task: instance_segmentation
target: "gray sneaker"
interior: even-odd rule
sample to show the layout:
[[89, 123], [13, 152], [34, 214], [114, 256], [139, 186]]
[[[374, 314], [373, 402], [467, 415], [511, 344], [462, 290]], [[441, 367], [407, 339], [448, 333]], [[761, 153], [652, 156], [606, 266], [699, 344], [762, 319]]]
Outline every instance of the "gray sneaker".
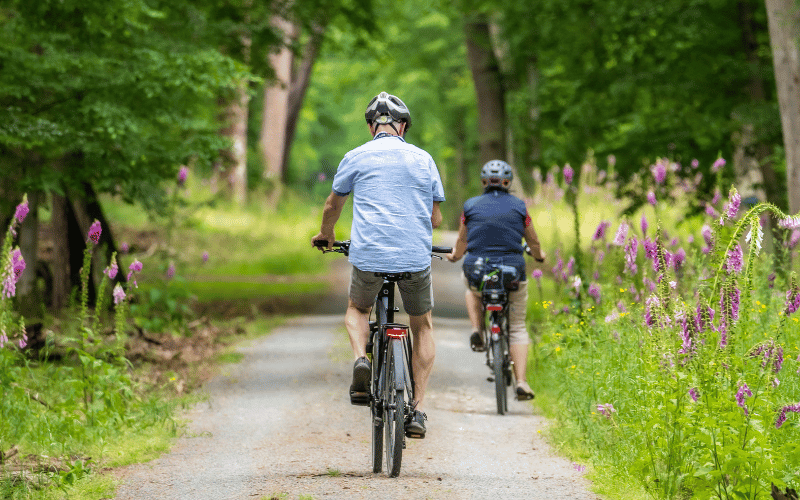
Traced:
[[362, 357], [356, 360], [353, 370], [353, 381], [349, 390], [351, 405], [369, 406], [369, 389], [371, 373], [371, 366], [369, 361], [366, 357]]
[[423, 439], [426, 433], [426, 428], [424, 422], [427, 418], [427, 416], [424, 412], [417, 410], [413, 410], [413, 414], [410, 420], [405, 425], [405, 435], [410, 438]]

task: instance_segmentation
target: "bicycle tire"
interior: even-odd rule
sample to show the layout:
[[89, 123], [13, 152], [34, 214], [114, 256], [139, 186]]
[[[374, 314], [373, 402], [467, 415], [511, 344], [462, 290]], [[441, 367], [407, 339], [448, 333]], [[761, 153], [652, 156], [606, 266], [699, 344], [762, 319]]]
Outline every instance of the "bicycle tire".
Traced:
[[402, 341], [398, 339], [392, 339], [387, 350], [386, 369], [386, 378], [384, 382], [386, 403], [383, 414], [384, 418], [385, 447], [388, 477], [395, 477], [399, 475], [402, 463], [402, 453], [405, 435], [404, 425], [405, 421], [405, 406], [404, 393], [405, 377], [403, 367], [403, 354]]
[[[372, 421], [371, 425], [372, 441], [372, 465], [373, 473], [379, 473], [382, 471], [384, 430], [382, 405], [383, 401], [378, 397], [373, 397], [371, 403], [371, 413]], [[373, 362], [372, 387], [371, 394], [376, 395], [379, 393], [378, 389], [381, 378], [379, 371], [381, 369], [379, 359], [380, 342], [376, 337], [373, 346]]]
[[491, 342], [492, 346], [493, 366], [492, 365], [495, 380], [497, 411], [499, 415], [504, 415], [507, 410], [507, 390], [504, 363], [505, 358], [502, 339], [502, 337], [497, 340]]

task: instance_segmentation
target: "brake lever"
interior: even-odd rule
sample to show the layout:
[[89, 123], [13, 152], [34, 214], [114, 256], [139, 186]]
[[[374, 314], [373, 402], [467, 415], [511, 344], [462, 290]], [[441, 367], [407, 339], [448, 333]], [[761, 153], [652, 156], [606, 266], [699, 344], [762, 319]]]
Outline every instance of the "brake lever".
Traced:
[[443, 260], [443, 257], [437, 254], [433, 254], [432, 252], [431, 256], [436, 258], [440, 260]]

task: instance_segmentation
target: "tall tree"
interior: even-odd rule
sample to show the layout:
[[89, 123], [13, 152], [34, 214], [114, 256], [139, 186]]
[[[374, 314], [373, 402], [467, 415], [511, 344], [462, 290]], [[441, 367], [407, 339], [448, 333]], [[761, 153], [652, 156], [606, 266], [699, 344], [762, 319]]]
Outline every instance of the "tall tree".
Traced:
[[[217, 125], [210, 118], [215, 96], [249, 76], [242, 66], [219, 53], [216, 47], [193, 36], [205, 20], [193, 2], [146, 2], [134, 0], [82, 2], [80, 10], [65, 2], [9, 0], [0, 9], [0, 124], [0, 171], [4, 177], [17, 178], [20, 191], [50, 194], [56, 252], [53, 267], [53, 307], [63, 306], [77, 274], [82, 248], [72, 248], [71, 241], [82, 245], [86, 237], [77, 221], [74, 206], [88, 207], [84, 200], [86, 184], [96, 191], [121, 195], [126, 201], [138, 201], [147, 209], [156, 210], [164, 204], [162, 180], [174, 178], [179, 166], [191, 159], [199, 165], [207, 165], [224, 144], [216, 134]], [[29, 248], [30, 255], [36, 255], [36, 248]]]
[[773, 57], [773, 64], [780, 108], [784, 147], [786, 155], [788, 198], [788, 207], [791, 214], [800, 213], [800, 46], [800, 7], [795, 0], [766, 0], [766, 4]]

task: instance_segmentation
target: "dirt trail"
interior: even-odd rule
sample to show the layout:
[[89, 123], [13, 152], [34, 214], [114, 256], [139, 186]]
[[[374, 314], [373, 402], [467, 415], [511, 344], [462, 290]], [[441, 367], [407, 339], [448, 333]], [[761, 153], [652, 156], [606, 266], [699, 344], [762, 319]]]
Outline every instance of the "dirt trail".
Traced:
[[[539, 433], [548, 423], [529, 402], [510, 401], [508, 415], [496, 415], [493, 385], [485, 380], [488, 372], [483, 355], [469, 351], [467, 319], [434, 317], [437, 356], [427, 399], [428, 435], [425, 440], [409, 440], [400, 477], [392, 478], [370, 472], [369, 409], [350, 406], [347, 394], [353, 361], [342, 322], [343, 298], [339, 294], [321, 302], [319, 309], [336, 308], [337, 314], [314, 314], [294, 319], [268, 336], [240, 349], [246, 356], [240, 364], [230, 366], [205, 386], [210, 401], [196, 406], [187, 415], [191, 420], [189, 437], [180, 438], [171, 453], [149, 463], [128, 467], [119, 474], [122, 480], [117, 500], [177, 499], [324, 498], [497, 499], [599, 499], [587, 489], [588, 483], [568, 460], [553, 455]], [[457, 317], [463, 298], [456, 266], [443, 262], [434, 262], [437, 307]], [[347, 273], [347, 265], [336, 266], [340, 273]]]

